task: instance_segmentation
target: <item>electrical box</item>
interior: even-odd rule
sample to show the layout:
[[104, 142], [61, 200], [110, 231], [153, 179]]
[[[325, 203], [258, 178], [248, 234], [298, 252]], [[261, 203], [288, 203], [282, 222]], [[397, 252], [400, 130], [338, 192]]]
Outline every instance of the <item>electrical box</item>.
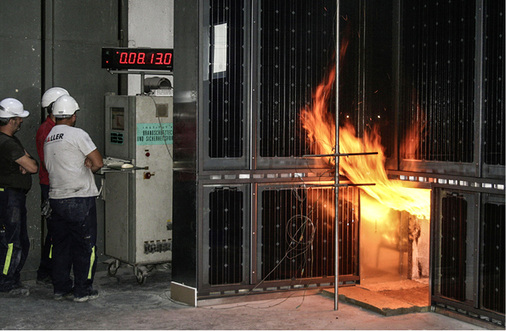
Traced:
[[173, 109], [172, 96], [128, 96], [106, 95], [105, 100], [105, 146], [103, 196], [105, 203], [105, 254], [117, 260], [134, 266], [159, 264], [171, 261], [172, 255], [172, 154], [173, 149], [172, 134], [172, 123]]

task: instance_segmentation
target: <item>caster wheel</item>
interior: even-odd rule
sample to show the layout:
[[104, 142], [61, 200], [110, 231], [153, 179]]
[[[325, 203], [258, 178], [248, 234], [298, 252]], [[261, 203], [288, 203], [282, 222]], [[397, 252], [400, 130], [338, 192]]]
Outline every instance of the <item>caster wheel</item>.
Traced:
[[146, 279], [147, 277], [143, 275], [138, 276], [140, 275], [136, 276], [138, 284], [142, 285], [146, 283]]
[[119, 263], [120, 262], [116, 261], [111, 263], [108, 265], [108, 275], [111, 276], [115, 276], [119, 267]]
[[146, 283], [147, 275], [147, 270], [146, 272], [145, 268], [139, 267], [141, 268], [136, 268], [135, 273], [135, 274], [138, 284], [142, 285]]

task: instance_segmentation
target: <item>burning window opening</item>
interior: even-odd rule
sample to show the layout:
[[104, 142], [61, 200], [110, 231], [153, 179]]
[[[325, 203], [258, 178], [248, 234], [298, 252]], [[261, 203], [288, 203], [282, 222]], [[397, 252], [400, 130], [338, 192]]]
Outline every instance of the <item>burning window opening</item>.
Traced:
[[[339, 165], [340, 175], [345, 176], [352, 184], [375, 183], [371, 186], [359, 186], [362, 192], [360, 205], [361, 221], [361, 241], [368, 244], [362, 246], [360, 258], [362, 280], [373, 278], [385, 280], [399, 280], [399, 274], [409, 279], [427, 278], [429, 273], [429, 247], [430, 189], [408, 188], [401, 180], [389, 180], [385, 166], [385, 149], [382, 145], [378, 127], [374, 127], [361, 138], [356, 136], [356, 131], [352, 124], [346, 123], [339, 130], [339, 154], [379, 152], [375, 155], [356, 155], [340, 158]], [[311, 147], [311, 152], [315, 154], [335, 154], [335, 116], [328, 110], [332, 107], [330, 98], [334, 87], [336, 71], [334, 65], [321, 84], [316, 88], [311, 105], [301, 110], [301, 121]], [[413, 158], [417, 149], [420, 133], [414, 127], [401, 146], [401, 156]], [[330, 167], [335, 165], [333, 158], [321, 158], [322, 165]], [[394, 270], [393, 275], [382, 277], [389, 270]], [[340, 57], [344, 56], [342, 47]]]

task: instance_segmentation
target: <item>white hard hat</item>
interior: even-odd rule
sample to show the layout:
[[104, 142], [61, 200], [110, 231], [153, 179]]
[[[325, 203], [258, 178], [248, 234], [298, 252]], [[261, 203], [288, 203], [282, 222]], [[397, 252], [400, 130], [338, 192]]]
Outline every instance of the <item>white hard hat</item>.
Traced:
[[12, 98], [7, 98], [0, 101], [0, 118], [6, 118], [21, 117], [23, 118], [29, 116], [29, 112], [25, 110], [24, 109], [23, 105], [19, 100]]
[[50, 88], [44, 93], [42, 97], [41, 106], [44, 108], [48, 107], [51, 103], [55, 102], [59, 97], [65, 95], [69, 95], [68, 91], [63, 88], [59, 87], [53, 87], [51, 88]]
[[67, 117], [72, 115], [77, 111], [79, 110], [79, 106], [75, 99], [69, 95], [63, 95], [65, 96], [61, 96], [54, 102], [53, 109], [53, 114], [56, 118]]

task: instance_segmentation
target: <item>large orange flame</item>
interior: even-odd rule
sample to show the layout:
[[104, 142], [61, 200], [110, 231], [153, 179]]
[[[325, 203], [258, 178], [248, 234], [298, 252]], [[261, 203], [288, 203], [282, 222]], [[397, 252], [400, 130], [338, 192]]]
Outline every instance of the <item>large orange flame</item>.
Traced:
[[[377, 155], [365, 155], [341, 157], [339, 161], [339, 171], [353, 183], [358, 184], [366, 184], [373, 183], [373, 186], [361, 186], [362, 190], [383, 205], [399, 211], [406, 211], [419, 218], [428, 220], [430, 216], [430, 190], [410, 188], [406, 187], [401, 181], [389, 179], [385, 168], [385, 161], [384, 148], [381, 144], [381, 138], [377, 129], [373, 129], [370, 133], [365, 133], [362, 138], [356, 137], [354, 126], [347, 124], [339, 128], [339, 153], [379, 152]], [[335, 65], [326, 78], [316, 89], [311, 107], [307, 107], [301, 111], [302, 124], [307, 133], [307, 138], [311, 144], [312, 152], [316, 154], [333, 154], [335, 150], [335, 117], [329, 112], [330, 98], [335, 78]], [[417, 145], [418, 141], [415, 134], [409, 136], [409, 140], [402, 145], [408, 150], [413, 150]], [[333, 158], [330, 158], [330, 164], [334, 164]]]

